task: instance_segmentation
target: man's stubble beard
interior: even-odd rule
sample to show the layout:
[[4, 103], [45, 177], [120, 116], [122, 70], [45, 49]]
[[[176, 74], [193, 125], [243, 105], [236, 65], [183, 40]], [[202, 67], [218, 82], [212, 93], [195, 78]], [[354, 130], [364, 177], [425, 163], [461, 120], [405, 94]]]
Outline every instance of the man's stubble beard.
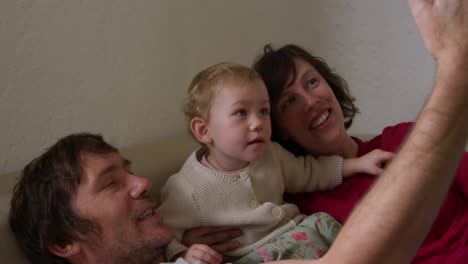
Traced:
[[122, 240], [117, 241], [108, 242], [108, 246], [101, 249], [101, 257], [99, 263], [108, 264], [153, 264], [160, 263], [165, 261], [165, 253], [167, 245], [162, 247], [156, 242], [146, 241], [140, 240], [131, 244]]

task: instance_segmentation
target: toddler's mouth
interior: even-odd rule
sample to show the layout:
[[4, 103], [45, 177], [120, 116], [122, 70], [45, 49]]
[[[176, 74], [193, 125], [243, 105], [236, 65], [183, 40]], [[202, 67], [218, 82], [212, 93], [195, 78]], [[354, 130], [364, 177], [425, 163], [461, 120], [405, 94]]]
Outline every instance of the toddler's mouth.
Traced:
[[260, 143], [264, 143], [265, 141], [261, 138], [257, 138], [253, 140], [248, 142], [248, 146], [249, 145]]

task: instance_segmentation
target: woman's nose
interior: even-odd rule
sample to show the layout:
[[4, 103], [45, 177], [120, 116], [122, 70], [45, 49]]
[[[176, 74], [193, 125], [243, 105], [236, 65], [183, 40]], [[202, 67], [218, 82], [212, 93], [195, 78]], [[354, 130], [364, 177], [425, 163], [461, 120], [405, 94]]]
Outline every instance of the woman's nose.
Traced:
[[129, 178], [130, 192], [130, 196], [135, 199], [141, 198], [146, 196], [149, 195], [149, 192], [151, 188], [151, 183], [148, 179], [141, 177], [133, 175], [129, 175], [130, 179]]
[[316, 96], [312, 95], [308, 93], [305, 93], [304, 95], [305, 109], [307, 113], [309, 111], [316, 107], [319, 102], [319, 98]]

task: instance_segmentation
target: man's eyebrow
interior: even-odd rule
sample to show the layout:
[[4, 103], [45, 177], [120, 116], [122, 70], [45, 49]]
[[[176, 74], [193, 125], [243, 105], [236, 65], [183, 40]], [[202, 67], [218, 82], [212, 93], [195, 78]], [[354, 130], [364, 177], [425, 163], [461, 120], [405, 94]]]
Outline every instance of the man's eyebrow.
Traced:
[[111, 164], [107, 167], [106, 167], [97, 174], [98, 178], [100, 178], [106, 175], [111, 173], [119, 168], [120, 165], [121, 165], [125, 168], [130, 167], [132, 163], [130, 160], [126, 159], [122, 159], [120, 163], [122, 164], [115, 164], [116, 163]]
[[108, 174], [109, 174], [117, 169], [117, 165], [116, 164], [112, 164], [110, 165], [99, 172], [97, 176], [98, 176], [98, 179]]

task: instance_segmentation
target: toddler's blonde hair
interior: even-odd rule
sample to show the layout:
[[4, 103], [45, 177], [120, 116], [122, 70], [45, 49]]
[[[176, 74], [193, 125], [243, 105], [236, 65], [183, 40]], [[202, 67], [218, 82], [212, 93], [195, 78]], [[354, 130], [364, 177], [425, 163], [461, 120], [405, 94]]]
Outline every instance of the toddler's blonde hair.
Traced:
[[189, 124], [194, 117], [200, 117], [206, 120], [209, 120], [209, 113], [212, 102], [216, 94], [223, 85], [228, 83], [238, 85], [240, 86], [254, 83], [259, 81], [263, 82], [259, 74], [254, 70], [248, 67], [234, 63], [224, 63], [216, 64], [203, 70], [196, 75], [189, 86], [187, 95], [184, 101], [183, 108], [186, 120]]

